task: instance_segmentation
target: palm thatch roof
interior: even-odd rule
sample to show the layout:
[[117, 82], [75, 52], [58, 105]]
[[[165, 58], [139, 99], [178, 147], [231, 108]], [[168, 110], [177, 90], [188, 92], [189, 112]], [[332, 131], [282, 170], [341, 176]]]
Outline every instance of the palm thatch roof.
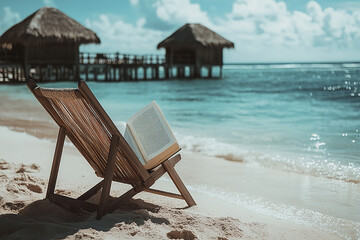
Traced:
[[9, 29], [0, 37], [0, 44], [19, 44], [28, 45], [48, 43], [74, 43], [78, 44], [89, 43], [100, 43], [100, 40], [94, 32], [80, 24], [57, 9], [49, 7], [43, 7]]
[[170, 36], [158, 44], [157, 48], [178, 47], [188, 46], [197, 47], [201, 46], [206, 47], [234, 48], [234, 43], [228, 40], [216, 33], [204, 26], [200, 24], [190, 24], [186, 24], [176, 31]]

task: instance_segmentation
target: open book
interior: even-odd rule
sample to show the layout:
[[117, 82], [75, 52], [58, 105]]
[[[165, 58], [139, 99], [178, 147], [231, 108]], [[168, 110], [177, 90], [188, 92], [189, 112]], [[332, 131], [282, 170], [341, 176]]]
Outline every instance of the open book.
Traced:
[[135, 114], [127, 121], [124, 137], [127, 142], [146, 169], [152, 169], [167, 159], [180, 150], [180, 148], [165, 118], [158, 105], [153, 101]]

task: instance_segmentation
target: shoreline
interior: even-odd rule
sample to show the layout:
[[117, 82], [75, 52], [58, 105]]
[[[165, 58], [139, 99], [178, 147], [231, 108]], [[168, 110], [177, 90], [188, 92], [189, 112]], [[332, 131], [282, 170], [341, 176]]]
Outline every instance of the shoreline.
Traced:
[[358, 61], [346, 61], [320, 62], [322, 61], [314, 62], [301, 62], [291, 61], [289, 62], [247, 62], [233, 63], [235, 62], [230, 63], [226, 63], [222, 64], [225, 66], [232, 65], [272, 65], [289, 65], [294, 64], [305, 65], [320, 64], [318, 65], [324, 64], [322, 65], [335, 64], [339, 64], [337, 65], [344, 64], [360, 64], [360, 62]]
[[[184, 234], [193, 235], [200, 239], [220, 237], [224, 239], [275, 239], [284, 238], [301, 239], [305, 238], [310, 239], [339, 239], [336, 235], [319, 229], [294, 222], [265, 215], [245, 206], [233, 204], [217, 198], [195, 188], [193, 182], [195, 178], [193, 169], [197, 167], [190, 164], [194, 158], [199, 159], [198, 164], [203, 164], [211, 158], [196, 156], [191, 157], [192, 153], [184, 151], [182, 161], [177, 165], [177, 170], [196, 200], [198, 205], [187, 209], [180, 209], [187, 205], [182, 201], [145, 193], [141, 193], [135, 196], [132, 205], [136, 205], [135, 210], [130, 206], [126, 206], [124, 210], [118, 210], [104, 217], [103, 221], [94, 221], [95, 215], [77, 216], [51, 203], [44, 200], [47, 179], [51, 166], [54, 142], [36, 138], [25, 133], [14, 132], [4, 127], [0, 127], [0, 132], [10, 138], [6, 142], [10, 143], [17, 140], [20, 145], [27, 143], [26, 147], [17, 152], [7, 146], [1, 137], [0, 149], [2, 162], [1, 176], [6, 176], [7, 180], [1, 183], [8, 185], [1, 188], [4, 197], [1, 201], [3, 206], [0, 211], [0, 223], [10, 225], [14, 231], [8, 234], [20, 234], [23, 228], [35, 235], [37, 234], [29, 229], [35, 223], [51, 228], [43, 219], [51, 218], [55, 225], [61, 225], [70, 217], [75, 224], [91, 225], [115, 219], [123, 225], [124, 233], [114, 226], [103, 233], [90, 228], [82, 229], [80, 234], [99, 237], [112, 236], [122, 237], [126, 239], [131, 238], [131, 230], [136, 226], [139, 232], [144, 232], [160, 239], [166, 239], [166, 233], [174, 232], [180, 238]], [[63, 194], [72, 196], [80, 194], [84, 189], [88, 188], [99, 180], [88, 165], [71, 145], [66, 144], [59, 174], [58, 191]], [[149, 224], [158, 230], [144, 229], [143, 225], [133, 224], [132, 219], [139, 211], [143, 214], [154, 214], [149, 210], [149, 205], [158, 207], [162, 210], [155, 214], [157, 218], [164, 218], [173, 223], [182, 224], [183, 228], [177, 228], [176, 224], [162, 224], [158, 225], [150, 220], [144, 225]], [[174, 191], [174, 187], [167, 177], [156, 183], [154, 187], [166, 190]], [[113, 196], [122, 193], [126, 187], [121, 184], [114, 184], [112, 191]], [[27, 213], [39, 210], [50, 210], [56, 213], [38, 213], [33, 220]], [[35, 192], [28, 189], [18, 191], [23, 186], [29, 186], [31, 182], [34, 189], [42, 189]], [[26, 179], [32, 179], [28, 182], [24, 181], [16, 185], [19, 175]], [[213, 162], [223, 163], [220, 159], [212, 158]], [[28, 155], [34, 156], [36, 153], [36, 159], [32, 158], [24, 159]], [[25, 169], [23, 173], [19, 173], [18, 167]], [[63, 231], [56, 231], [60, 236]], [[30, 166], [36, 166], [34, 171]], [[139, 239], [145, 235], [139, 234]], [[5, 232], [0, 230], [0, 235]], [[135, 217], [134, 222], [138, 221]]]
[[[263, 226], [260, 230], [255, 226], [256, 232], [267, 237], [255, 237], [269, 239], [290, 238], [303, 239], [306, 234], [306, 239], [317, 239], [321, 238], [332, 239], [339, 237], [352, 239], [360, 236], [360, 225], [359, 221], [354, 222], [337, 217], [330, 217], [326, 213], [310, 210], [312, 206], [305, 206], [301, 205], [302, 198], [306, 197], [306, 191], [292, 197], [299, 189], [291, 189], [291, 187], [307, 184], [307, 188], [301, 190], [308, 190], [315, 187], [320, 189], [330, 184], [353, 191], [360, 188], [358, 184], [344, 183], [340, 181], [272, 169], [226, 160], [222, 158], [206, 156], [185, 149], [181, 152], [183, 159], [177, 167], [178, 172], [198, 202], [198, 207], [187, 209], [191, 214], [199, 214], [203, 217], [218, 218], [233, 218], [241, 222], [245, 222], [241, 229], [248, 227], [252, 230], [248, 225], [253, 222], [258, 226]], [[4, 114], [0, 118], [0, 134], [8, 138], [1, 138], [0, 159], [13, 164], [38, 164], [41, 170], [38, 174], [41, 181], [45, 183], [49, 173], [58, 129], [52, 120], [35, 100], [28, 101], [12, 99], [5, 96], [0, 96], [4, 103], [0, 108]], [[81, 188], [90, 186], [98, 181], [92, 170], [72, 145], [68, 142], [65, 146], [64, 159], [59, 174], [59, 179], [64, 189], [72, 189], [69, 194], [77, 194]], [[177, 201], [160, 197], [149, 196], [149, 194], [140, 194], [134, 198], [152, 202], [153, 204], [164, 203], [167, 209], [178, 208]], [[158, 182], [159, 188], [172, 190], [170, 181], [165, 177]], [[20, 146], [21, 150], [10, 147], [13, 145]], [[83, 186], [79, 187], [73, 182], [81, 182]], [[298, 236], [289, 235], [291, 231], [295, 232]], [[78, 169], [82, 170], [83, 174], [77, 174]], [[43, 199], [45, 195], [43, 193], [38, 199]], [[228, 239], [237, 239], [234, 235]], [[211, 177], [219, 176], [218, 180]], [[344, 225], [343, 229], [337, 228]], [[36, 198], [30, 198], [32, 202]], [[185, 205], [179, 201], [179, 205]], [[68, 178], [69, 174], [73, 178]], [[231, 220], [231, 224], [236, 224]], [[41, 187], [45, 188], [46, 184]]]

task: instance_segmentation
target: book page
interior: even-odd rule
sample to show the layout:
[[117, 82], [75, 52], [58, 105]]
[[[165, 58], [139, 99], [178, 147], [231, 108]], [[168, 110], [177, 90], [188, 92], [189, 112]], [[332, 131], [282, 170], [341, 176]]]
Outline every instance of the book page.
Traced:
[[176, 140], [171, 131], [160, 109], [155, 100], [137, 113], [128, 121], [130, 129], [133, 133], [135, 140], [138, 144], [140, 150], [144, 157], [146, 162], [150, 160], [163, 152], [176, 143]]
[[126, 130], [125, 128], [124, 138], [127, 142], [131, 148], [142, 164], [144, 164], [146, 163], [132, 135], [131, 131], [128, 126], [128, 124], [126, 124]]

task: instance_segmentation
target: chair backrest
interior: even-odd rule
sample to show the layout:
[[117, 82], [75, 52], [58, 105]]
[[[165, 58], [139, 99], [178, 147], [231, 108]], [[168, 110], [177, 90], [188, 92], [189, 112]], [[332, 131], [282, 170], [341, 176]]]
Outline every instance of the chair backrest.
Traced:
[[89, 163], [99, 177], [104, 177], [106, 169], [110, 146], [111, 138], [115, 135], [120, 138], [116, 159], [115, 169], [113, 177], [113, 180], [128, 183], [134, 186], [141, 186], [150, 176], [136, 156], [114, 124], [94, 96], [84, 81], [79, 82], [79, 89], [64, 89], [44, 88], [38, 87], [33, 80], [28, 80], [28, 86], [31, 91], [60, 127], [65, 127], [67, 136], [74, 145]]

